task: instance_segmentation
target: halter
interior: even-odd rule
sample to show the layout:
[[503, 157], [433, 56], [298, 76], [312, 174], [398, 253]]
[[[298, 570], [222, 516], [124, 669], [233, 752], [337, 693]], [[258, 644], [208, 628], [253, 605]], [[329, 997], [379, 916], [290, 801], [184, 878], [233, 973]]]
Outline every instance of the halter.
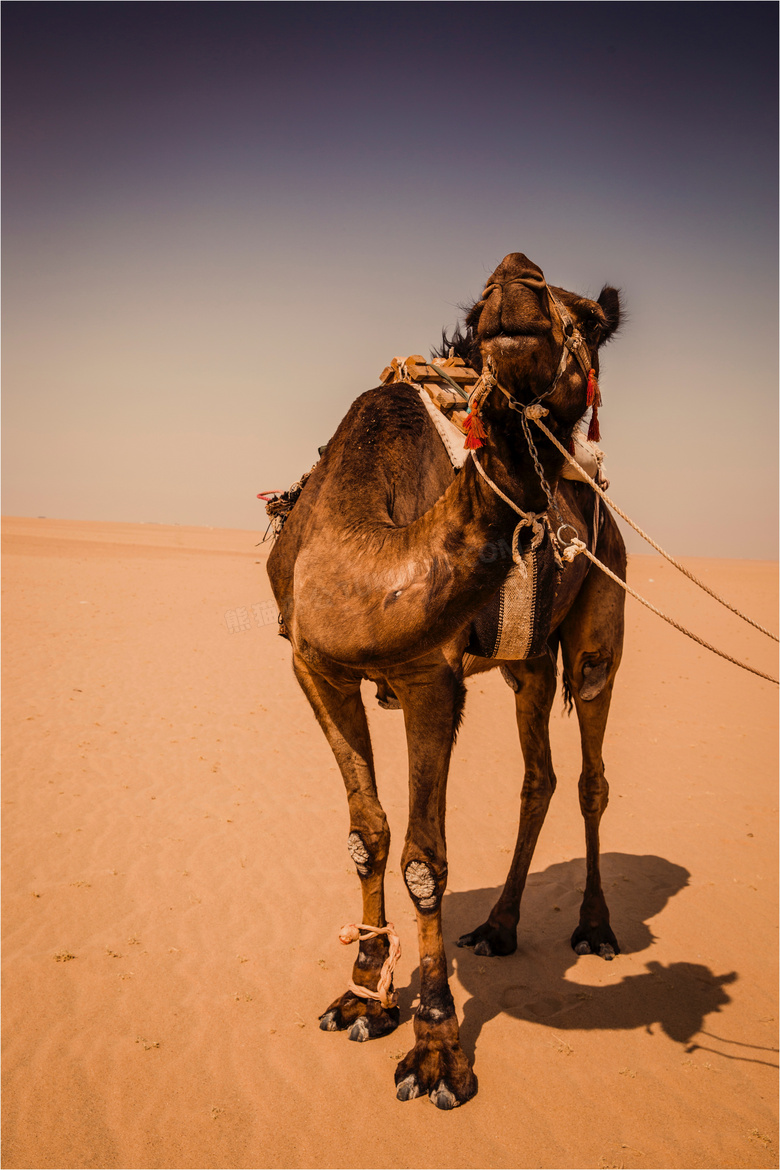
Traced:
[[[557, 317], [563, 335], [560, 356], [557, 369], [552, 381], [546, 390], [532, 401], [529, 405], [535, 405], [551, 395], [557, 387], [566, 369], [570, 355], [574, 357], [580, 366], [590, 387], [592, 365], [590, 352], [585, 341], [565, 306], [556, 296], [550, 287], [546, 285], [552, 316]], [[510, 392], [498, 382], [492, 360], [489, 356], [486, 360], [486, 368], [469, 397], [469, 408], [472, 413], [477, 413], [483, 404], [492, 387], [496, 386], [508, 400], [510, 407], [521, 412], [525, 410], [524, 404], [518, 402]], [[483, 292], [481, 300], [485, 299], [496, 285], [488, 285]]]
[[[600, 397], [591, 362], [590, 351], [568, 310], [552, 291], [546, 285], [552, 316], [557, 317], [563, 335], [558, 366], [552, 381], [545, 391], [526, 405], [518, 401], [497, 379], [492, 359], [487, 356], [484, 370], [469, 397], [469, 411], [472, 417], [477, 416], [484, 402], [495, 385], [508, 400], [508, 405], [519, 414], [525, 438], [542, 488], [547, 498], [548, 508], [544, 514], [525, 513], [503, 494], [487, 475], [477, 459], [473, 449], [469, 452], [476, 468], [494, 492], [507, 502], [522, 518], [515, 531], [513, 545], [522, 526], [544, 518], [553, 539], [553, 547], [558, 564], [562, 566], [557, 546], [562, 541], [560, 533], [564, 527], [553, 493], [547, 481], [532, 437], [528, 420], [549, 413], [540, 403], [554, 392], [567, 367], [570, 356], [578, 362], [587, 380], [587, 405], [596, 407]], [[561, 526], [556, 537], [548, 516], [550, 510], [555, 513]], [[483, 301], [496, 285], [488, 285], [482, 295]]]

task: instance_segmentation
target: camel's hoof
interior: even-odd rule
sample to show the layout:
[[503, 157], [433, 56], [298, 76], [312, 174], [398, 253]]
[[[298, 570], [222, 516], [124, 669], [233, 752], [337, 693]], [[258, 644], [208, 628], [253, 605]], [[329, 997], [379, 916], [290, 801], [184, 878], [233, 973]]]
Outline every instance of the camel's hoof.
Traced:
[[397, 1028], [400, 1018], [400, 1013], [398, 1007], [385, 1009], [377, 1001], [360, 999], [351, 992], [347, 992], [331, 1004], [319, 1019], [321, 1029], [325, 1031], [340, 1031], [349, 1030], [349, 1040], [361, 1042], [388, 1034]]
[[613, 960], [621, 951], [614, 934], [608, 924], [603, 924], [599, 926], [588, 928], [581, 925], [574, 931], [571, 940], [571, 944], [576, 954], [581, 955], [594, 954], [608, 961]]
[[427, 1094], [432, 1103], [441, 1109], [448, 1110], [459, 1106], [472, 1098], [477, 1093], [477, 1081], [470, 1064], [458, 1043], [446, 1043], [432, 1038], [428, 1040], [418, 1040], [415, 1046], [397, 1066], [395, 1076], [398, 1100], [406, 1101]]
[[361, 1016], [355, 1022], [349, 1032], [348, 1037], [349, 1041], [364, 1042], [370, 1039], [370, 1032], [367, 1017]]
[[398, 1100], [405, 1101], [413, 1099], [418, 1097], [422, 1094], [422, 1090], [415, 1076], [411, 1073], [398, 1083], [396, 1096]]
[[438, 1109], [447, 1110], [458, 1107], [460, 1103], [449, 1089], [442, 1079], [437, 1086], [429, 1094], [429, 1098]]
[[515, 931], [502, 927], [496, 927], [486, 923], [469, 933], [463, 935], [457, 941], [458, 947], [473, 947], [475, 954], [488, 957], [505, 956], [514, 953], [517, 948], [517, 936]]

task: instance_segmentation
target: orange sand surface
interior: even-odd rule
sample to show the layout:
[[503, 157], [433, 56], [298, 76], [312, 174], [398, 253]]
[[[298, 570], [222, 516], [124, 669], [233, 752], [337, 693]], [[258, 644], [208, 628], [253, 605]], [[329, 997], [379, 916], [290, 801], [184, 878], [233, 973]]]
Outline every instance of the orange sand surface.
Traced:
[[[402, 713], [382, 711], [366, 686], [382, 798], [393, 830], [387, 904], [405, 949], [396, 972], [402, 1023], [393, 1036], [361, 1045], [319, 1030], [316, 1018], [345, 987], [353, 957], [336, 940], [339, 927], [360, 913], [359, 885], [346, 850], [348, 813], [336, 764], [291, 672], [289, 644], [277, 637], [264, 565], [268, 549], [253, 532], [9, 518], [4, 524], [4, 1167], [776, 1167], [776, 688], [716, 658], [628, 599], [627, 644], [604, 749], [613, 796], [602, 829], [604, 883], [622, 953], [613, 963], [574, 954], [569, 945], [584, 880], [584, 845], [577, 793], [578, 729], [556, 698], [551, 732], [559, 784], [532, 866], [515, 956], [489, 960], [456, 948], [452, 940], [484, 919], [502, 884], [514, 842], [522, 772], [511, 693], [497, 671], [473, 680], [450, 778], [448, 828], [450, 884], [444, 903], [445, 934], [464, 1047], [476, 1059], [479, 1095], [459, 1111], [440, 1112], [425, 1098], [402, 1104], [393, 1095], [394, 1064], [412, 1045], [411, 1011], [418, 986], [414, 917], [398, 871], [407, 802]], [[722, 609], [657, 557], [633, 557], [629, 578], [641, 593], [719, 646], [772, 674], [777, 669], [773, 644]], [[766, 562], [688, 561], [692, 569], [766, 625], [776, 625], [776, 567]]]

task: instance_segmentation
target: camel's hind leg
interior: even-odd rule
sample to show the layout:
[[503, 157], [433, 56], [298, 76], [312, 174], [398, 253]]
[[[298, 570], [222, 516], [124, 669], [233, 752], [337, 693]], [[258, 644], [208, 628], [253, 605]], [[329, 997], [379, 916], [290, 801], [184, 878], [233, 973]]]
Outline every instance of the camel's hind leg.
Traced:
[[[350, 830], [347, 847], [360, 877], [363, 899], [362, 922], [371, 926], [385, 926], [384, 877], [390, 839], [386, 816], [378, 800], [369, 732], [358, 681], [336, 686], [312, 670], [297, 654], [294, 659], [294, 670], [334, 753], [345, 783], [350, 813]], [[330, 1005], [320, 1018], [321, 1029], [331, 1031], [349, 1029], [349, 1040], [364, 1041], [387, 1033], [398, 1027], [399, 1015], [398, 1008], [384, 1008], [375, 1000], [362, 998], [348, 990]], [[360, 942], [352, 974], [352, 983], [376, 991], [381, 969], [388, 952], [388, 944], [384, 935]]]
[[[620, 951], [610, 924], [609, 913], [601, 885], [599, 862], [599, 825], [608, 801], [609, 788], [605, 775], [602, 750], [614, 681], [620, 663], [623, 642], [625, 594], [621, 588], [594, 565], [590, 570], [576, 601], [560, 628], [561, 645], [565, 677], [576, 708], [580, 729], [582, 752], [582, 770], [579, 780], [579, 801], [585, 824], [587, 876], [579, 923], [570, 940], [577, 954], [597, 954], [608, 960]], [[621, 578], [625, 578], [625, 550], [611, 518], [606, 515], [596, 554]]]
[[473, 946], [477, 954], [490, 956], [511, 954], [516, 950], [520, 903], [533, 854], [556, 783], [549, 742], [549, 718], [556, 687], [555, 667], [551, 656], [546, 654], [541, 658], [506, 665], [516, 681], [516, 715], [525, 768], [521, 800], [520, 822], [515, 850], [503, 891], [485, 923], [458, 939], [458, 946]]

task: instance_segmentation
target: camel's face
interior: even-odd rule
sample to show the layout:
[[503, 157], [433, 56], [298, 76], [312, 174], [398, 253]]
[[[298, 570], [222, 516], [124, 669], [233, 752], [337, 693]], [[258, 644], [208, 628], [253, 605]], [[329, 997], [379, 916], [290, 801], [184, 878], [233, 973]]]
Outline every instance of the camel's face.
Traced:
[[[478, 338], [483, 359], [491, 358], [501, 383], [527, 402], [536, 397], [554, 380], [560, 357], [563, 338], [561, 322], [554, 308], [543, 272], [521, 252], [507, 255], [488, 280], [482, 297], [471, 310], [467, 322]], [[554, 286], [552, 291], [565, 306], [588, 347], [592, 364], [598, 373], [597, 349], [614, 333], [619, 321], [619, 302], [616, 290], [604, 287], [597, 303]], [[586, 378], [577, 363], [571, 360], [550, 404], [560, 414], [580, 417], [585, 409]]]

